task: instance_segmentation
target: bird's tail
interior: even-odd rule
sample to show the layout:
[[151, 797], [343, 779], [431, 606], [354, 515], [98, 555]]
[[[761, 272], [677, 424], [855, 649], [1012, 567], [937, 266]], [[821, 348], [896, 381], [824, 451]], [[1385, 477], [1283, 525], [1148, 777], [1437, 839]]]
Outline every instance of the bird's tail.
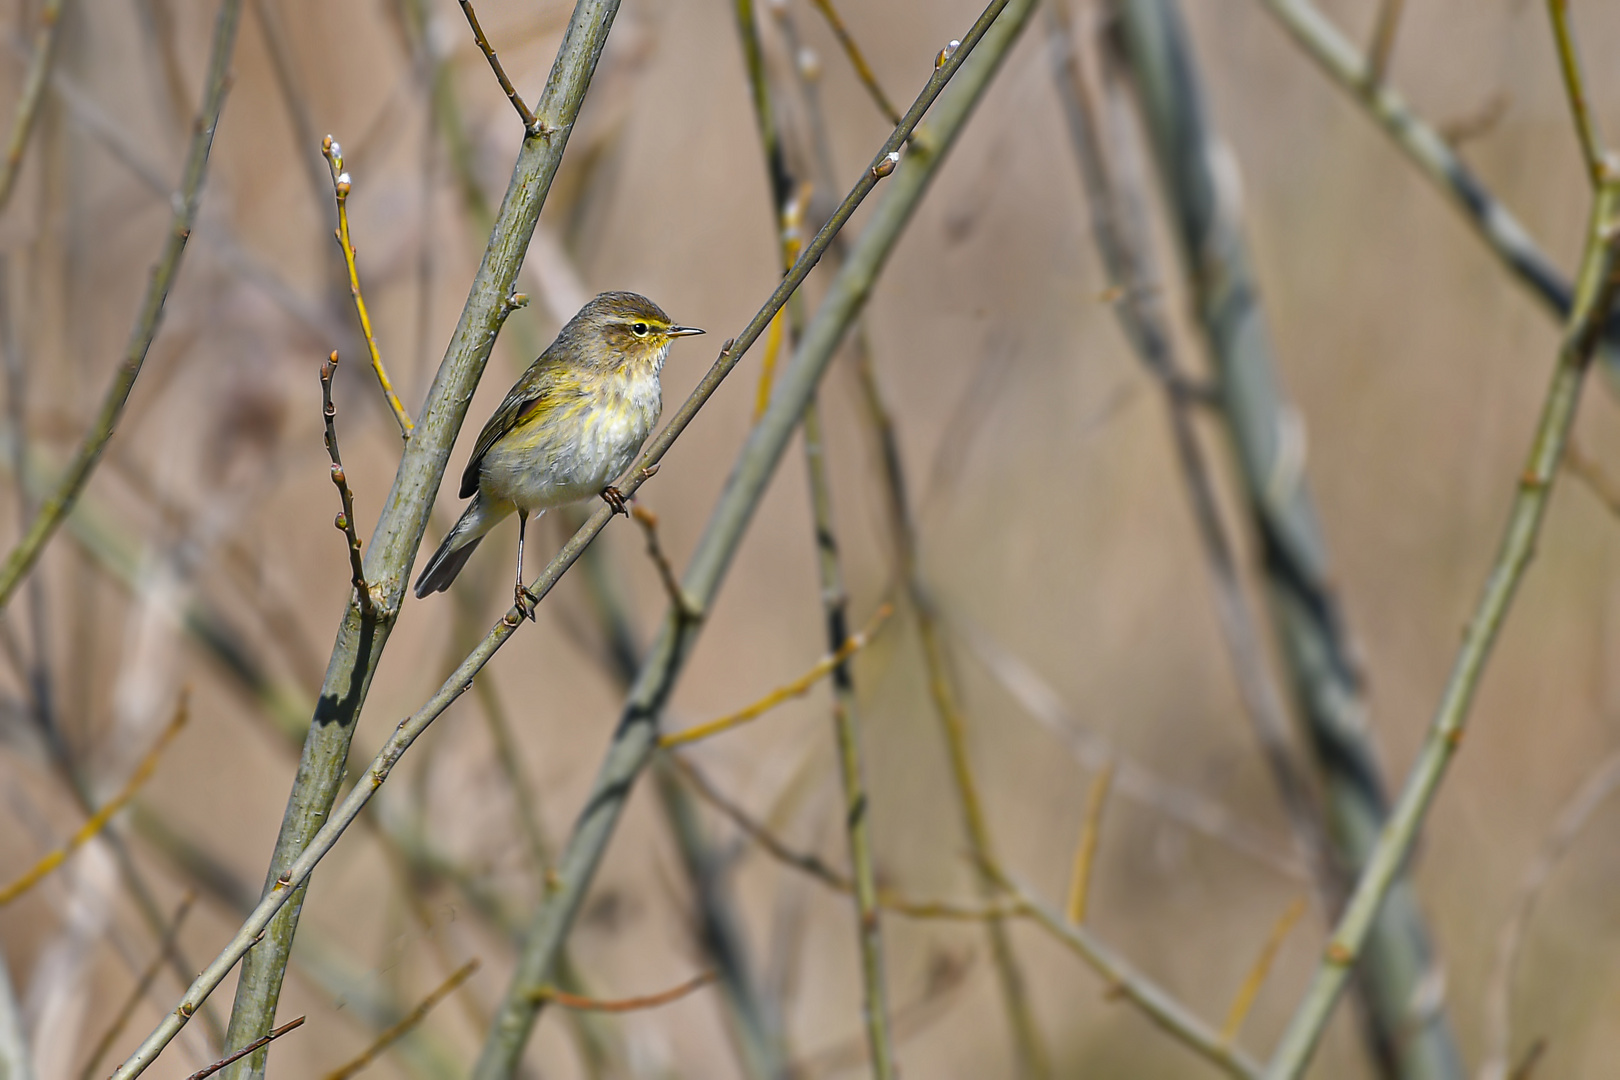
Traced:
[[463, 567], [484, 535], [505, 515], [490, 512], [480, 493], [466, 509], [430, 559], [415, 584], [414, 591], [417, 598], [447, 589]]

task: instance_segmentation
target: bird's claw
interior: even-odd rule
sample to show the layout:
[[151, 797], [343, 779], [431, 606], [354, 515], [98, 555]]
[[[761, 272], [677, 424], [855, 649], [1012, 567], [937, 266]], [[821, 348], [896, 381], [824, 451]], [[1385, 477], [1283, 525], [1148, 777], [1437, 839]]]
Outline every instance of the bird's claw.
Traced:
[[610, 485], [601, 492], [601, 497], [610, 507], [613, 513], [629, 517], [629, 512], [626, 507], [627, 497], [617, 488]]
[[536, 614], [535, 605], [524, 587], [520, 583], [514, 587], [514, 603], [520, 615], [520, 623], [522, 618], [528, 618], [531, 622], [536, 621]]

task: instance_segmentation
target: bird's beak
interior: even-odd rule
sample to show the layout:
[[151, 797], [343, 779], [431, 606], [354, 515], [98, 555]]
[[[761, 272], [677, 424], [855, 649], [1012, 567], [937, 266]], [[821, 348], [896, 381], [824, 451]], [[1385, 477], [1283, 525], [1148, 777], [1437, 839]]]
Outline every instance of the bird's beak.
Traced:
[[704, 330], [700, 328], [683, 326], [670, 326], [666, 332], [669, 337], [679, 337], [705, 334]]

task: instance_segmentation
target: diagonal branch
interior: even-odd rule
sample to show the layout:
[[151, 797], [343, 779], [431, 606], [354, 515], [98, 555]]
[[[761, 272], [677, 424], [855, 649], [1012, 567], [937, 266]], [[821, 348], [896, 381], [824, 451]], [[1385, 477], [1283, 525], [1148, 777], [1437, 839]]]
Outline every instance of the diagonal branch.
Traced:
[[476, 43], [486, 58], [501, 87], [522, 119], [526, 135], [531, 136], [544, 133], [544, 129], [540, 122], [519, 95], [481, 27], [474, 8], [469, 0], [458, 0], [473, 33]]
[[44, 89], [55, 55], [64, 4], [64, 0], [47, 0], [38, 16], [39, 23], [21, 94], [15, 108], [11, 133], [7, 141], [4, 161], [0, 173], [0, 211], [6, 206], [21, 170], [22, 160], [38, 115]]

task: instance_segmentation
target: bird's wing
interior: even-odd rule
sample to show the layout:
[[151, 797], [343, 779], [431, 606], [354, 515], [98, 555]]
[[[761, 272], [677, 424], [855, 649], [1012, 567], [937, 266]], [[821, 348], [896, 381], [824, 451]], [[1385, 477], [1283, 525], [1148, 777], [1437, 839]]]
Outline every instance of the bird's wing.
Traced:
[[482, 460], [491, 447], [535, 410], [539, 408], [560, 389], [554, 367], [543, 354], [521, 377], [482, 429], [461, 479], [460, 498], [468, 498], [477, 491]]

